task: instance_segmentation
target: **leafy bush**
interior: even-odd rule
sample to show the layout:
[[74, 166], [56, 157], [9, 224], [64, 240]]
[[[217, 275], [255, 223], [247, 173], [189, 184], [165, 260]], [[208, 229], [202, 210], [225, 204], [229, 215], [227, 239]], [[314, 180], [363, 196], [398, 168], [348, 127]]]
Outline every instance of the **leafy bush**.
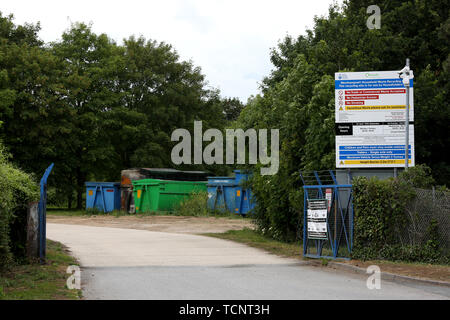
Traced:
[[183, 200], [177, 208], [176, 207], [175, 214], [183, 216], [206, 216], [210, 214], [207, 208], [208, 193], [204, 191], [194, 192], [190, 194], [190, 196]]
[[415, 187], [429, 187], [433, 181], [430, 175], [430, 169], [424, 165], [411, 168], [399, 175], [397, 179], [380, 180], [376, 177], [369, 179], [365, 177], [358, 177], [353, 180], [354, 204], [355, 215], [354, 222], [354, 240], [353, 257], [365, 260], [374, 259], [381, 259], [413, 262], [440, 263], [449, 263], [448, 257], [442, 254], [437, 237], [437, 222], [433, 219], [428, 227], [426, 243], [418, 245], [405, 245], [400, 243], [399, 236], [406, 226], [407, 221], [406, 210], [407, 204], [415, 198]]
[[413, 187], [420, 188], [428, 189], [437, 183], [436, 182], [432, 175], [431, 168], [424, 164], [420, 164], [410, 168], [406, 171], [404, 171], [399, 175], [399, 179], [405, 183]]
[[100, 209], [96, 207], [91, 207], [93, 208], [89, 208], [85, 210], [85, 214], [88, 215], [105, 215], [106, 213], [102, 210], [100, 210]]
[[303, 191], [301, 187], [293, 187], [298, 184], [295, 177], [285, 176], [283, 171], [273, 176], [263, 176], [256, 174], [251, 178], [250, 182], [253, 194], [256, 200], [256, 205], [252, 217], [259, 232], [280, 241], [291, 242], [301, 238], [303, 201]]
[[39, 200], [39, 189], [32, 176], [16, 168], [8, 161], [10, 156], [5, 151], [1, 143], [0, 146], [0, 239], [0, 270], [7, 268], [13, 262], [14, 258], [25, 257], [26, 241], [26, 233], [27, 211], [28, 203]]
[[[48, 187], [47, 192], [47, 207], [60, 208], [64, 208], [68, 206], [67, 196], [69, 192], [63, 192], [55, 187]], [[76, 199], [76, 194], [74, 193], [73, 192], [72, 199]]]
[[212, 216], [210, 215], [219, 216], [238, 216], [231, 212], [224, 212], [217, 210], [211, 210], [207, 208], [208, 193], [204, 191], [197, 191], [193, 192], [178, 205], [174, 212], [176, 215], [185, 216]]
[[[404, 56], [414, 57], [415, 87], [414, 100], [422, 107], [415, 109], [416, 162], [429, 164], [433, 169], [437, 183], [448, 183], [450, 174], [450, 163], [442, 150], [449, 143], [448, 126], [450, 111], [448, 105], [450, 88], [448, 50], [443, 41], [434, 41], [438, 38], [447, 39], [449, 30], [448, 9], [444, 8], [443, 1], [431, 1], [421, 0], [405, 2], [400, 5], [393, 5], [392, 1], [382, 0], [377, 3], [383, 10], [383, 27], [378, 30], [369, 30], [365, 23], [367, 15], [360, 1], [347, 1], [341, 6], [336, 4], [331, 6], [328, 16], [316, 17], [312, 29], [296, 38], [286, 35], [271, 52], [270, 59], [274, 68], [261, 82], [262, 93], [250, 98], [239, 116], [236, 126], [245, 129], [278, 128], [280, 133], [280, 165], [278, 177], [256, 177], [252, 189], [258, 200], [256, 220], [261, 230], [278, 239], [291, 239], [297, 236], [296, 229], [301, 225], [297, 218], [302, 214], [301, 185], [296, 181], [299, 170], [327, 170], [335, 168], [335, 100], [334, 74], [338, 72], [376, 70], [395, 70], [404, 65]], [[406, 11], [410, 12], [408, 18], [415, 22], [406, 29], [398, 26], [399, 19]], [[420, 39], [421, 46], [391, 46], [386, 43], [408, 43]], [[411, 170], [407, 171], [413, 175], [408, 180], [414, 184], [418, 181], [430, 185]], [[438, 19], [434, 12], [441, 12]], [[437, 19], [427, 19], [431, 15]], [[429, 51], [434, 54], [423, 54]], [[256, 176], [259, 170], [254, 170]]]

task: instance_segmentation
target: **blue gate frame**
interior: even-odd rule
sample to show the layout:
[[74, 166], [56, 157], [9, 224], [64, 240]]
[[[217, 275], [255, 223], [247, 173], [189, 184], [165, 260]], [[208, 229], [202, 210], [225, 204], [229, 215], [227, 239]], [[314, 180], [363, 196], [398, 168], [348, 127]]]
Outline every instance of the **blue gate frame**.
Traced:
[[46, 215], [47, 193], [47, 181], [48, 177], [53, 169], [54, 163], [51, 164], [46, 170], [40, 181], [40, 200], [38, 206], [38, 211], [39, 221], [38, 228], [39, 246], [38, 244], [39, 252], [39, 257], [40, 263], [44, 263], [46, 255]]
[[[300, 172], [300, 176], [304, 184], [304, 216], [303, 239], [303, 256], [313, 258], [350, 259], [353, 246], [353, 225], [354, 219], [352, 184], [338, 184], [332, 170], [327, 171], [331, 177], [334, 184], [323, 184], [316, 170], [313, 175], [318, 184], [312, 185], [306, 185], [302, 172]], [[326, 224], [327, 222], [327, 235], [328, 239], [324, 240], [312, 239], [308, 239], [308, 231], [307, 206], [308, 200], [325, 200], [325, 189], [331, 189], [332, 193], [331, 202], [328, 206]], [[322, 255], [323, 248], [328, 243], [333, 255]], [[310, 253], [312, 243], [315, 247], [315, 254]], [[346, 249], [345, 255], [341, 255], [343, 247]], [[334, 208], [334, 218], [331, 214]]]

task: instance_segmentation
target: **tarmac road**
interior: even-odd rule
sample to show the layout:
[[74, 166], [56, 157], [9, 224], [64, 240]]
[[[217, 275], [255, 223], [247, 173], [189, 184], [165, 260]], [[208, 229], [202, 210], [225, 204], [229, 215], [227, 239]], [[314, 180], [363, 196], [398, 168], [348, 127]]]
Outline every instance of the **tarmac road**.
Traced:
[[437, 286], [402, 284], [382, 280], [381, 289], [368, 289], [366, 285], [367, 276], [308, 265], [300, 260], [282, 258], [251, 247], [225, 240], [189, 234], [170, 233], [141, 230], [47, 223], [47, 238], [64, 243], [78, 259], [81, 265], [81, 280], [83, 295], [86, 299], [230, 299], [236, 300], [247, 299], [289, 299], [450, 299], [450, 288]]

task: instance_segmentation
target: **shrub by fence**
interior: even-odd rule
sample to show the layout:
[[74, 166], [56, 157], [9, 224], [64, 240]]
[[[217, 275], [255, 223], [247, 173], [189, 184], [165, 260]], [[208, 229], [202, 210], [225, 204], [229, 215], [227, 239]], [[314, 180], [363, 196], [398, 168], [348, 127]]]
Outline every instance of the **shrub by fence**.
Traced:
[[[413, 262], [440, 263], [448, 264], [450, 260], [449, 253], [449, 235], [450, 193], [446, 191], [435, 191], [416, 188], [417, 184], [410, 173], [406, 173], [397, 179], [380, 180], [376, 178], [368, 179], [364, 177], [355, 178], [353, 182], [355, 218], [354, 223], [354, 244], [353, 257], [365, 260], [374, 259], [398, 260]], [[428, 185], [430, 181], [422, 180]], [[415, 171], [424, 172], [420, 168]]]
[[251, 187], [253, 195], [256, 200], [256, 206], [252, 217], [259, 232], [279, 241], [290, 242], [301, 240], [302, 236], [303, 220], [303, 191], [298, 173], [287, 176], [284, 171], [279, 171], [276, 175], [270, 176], [263, 176], [256, 174], [252, 177], [247, 185]]
[[192, 192], [189, 197], [183, 200], [178, 206], [175, 211], [178, 215], [187, 216], [207, 216], [209, 213], [207, 206], [208, 193], [205, 191], [199, 191], [197, 192]]
[[29, 203], [39, 199], [39, 189], [32, 176], [29, 175], [14, 167], [8, 160], [8, 156], [0, 143], [0, 237], [0, 271], [6, 269], [13, 261], [24, 257], [26, 252], [26, 238], [27, 208]]

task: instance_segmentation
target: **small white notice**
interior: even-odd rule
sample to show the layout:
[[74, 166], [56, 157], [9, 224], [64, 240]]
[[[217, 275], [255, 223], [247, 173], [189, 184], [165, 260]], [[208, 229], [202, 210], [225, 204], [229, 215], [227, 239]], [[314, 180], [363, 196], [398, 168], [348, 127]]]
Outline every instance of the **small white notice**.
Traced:
[[328, 239], [327, 217], [328, 213], [328, 200], [324, 199], [312, 199], [307, 201], [307, 229], [308, 239], [324, 240]]

